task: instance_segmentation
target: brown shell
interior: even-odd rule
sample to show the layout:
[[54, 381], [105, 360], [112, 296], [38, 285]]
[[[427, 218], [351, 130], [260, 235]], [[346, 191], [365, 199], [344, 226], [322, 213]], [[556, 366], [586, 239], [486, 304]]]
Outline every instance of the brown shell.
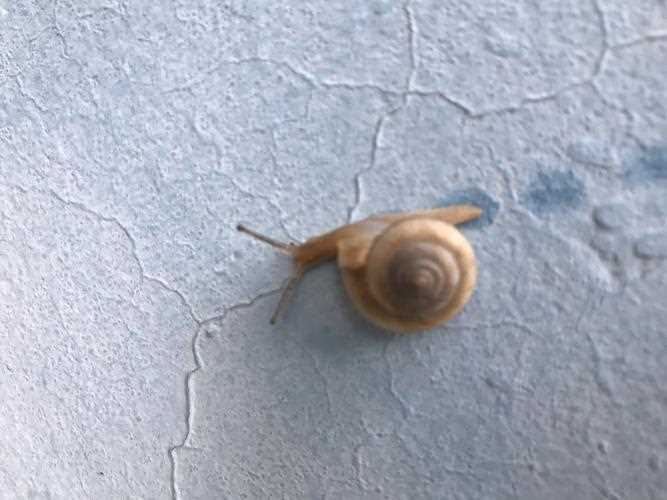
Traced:
[[347, 266], [342, 263], [351, 259], [348, 253], [353, 252], [359, 253], [359, 246], [347, 245], [340, 247], [338, 257], [344, 283], [350, 297], [361, 312], [370, 320], [387, 329], [402, 332], [413, 332], [429, 329], [450, 319], [460, 311], [471, 296], [476, 282], [477, 270], [473, 249], [461, 232], [452, 225], [441, 220], [426, 218], [415, 218], [396, 222], [388, 226], [373, 239], [365, 255], [365, 266]]

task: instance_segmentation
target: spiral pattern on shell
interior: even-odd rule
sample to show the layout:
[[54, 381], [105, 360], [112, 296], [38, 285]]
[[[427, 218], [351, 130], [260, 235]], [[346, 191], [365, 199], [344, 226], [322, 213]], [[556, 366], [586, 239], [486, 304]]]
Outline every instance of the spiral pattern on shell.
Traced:
[[[457, 313], [470, 298], [476, 279], [476, 268], [474, 254], [470, 245], [463, 235], [452, 225], [441, 221], [429, 219], [411, 219], [392, 224], [375, 239], [369, 251], [362, 285], [354, 274], [347, 274], [348, 290], [366, 314], [379, 324], [397, 331], [414, 331], [430, 327], [447, 320]], [[367, 301], [362, 290], [367, 290]]]
[[396, 248], [390, 257], [384, 270], [384, 276], [377, 282], [383, 290], [375, 294], [377, 300], [401, 317], [424, 317], [446, 306], [450, 299], [460, 279], [460, 274], [456, 261], [449, 250], [432, 242], [408, 241]]

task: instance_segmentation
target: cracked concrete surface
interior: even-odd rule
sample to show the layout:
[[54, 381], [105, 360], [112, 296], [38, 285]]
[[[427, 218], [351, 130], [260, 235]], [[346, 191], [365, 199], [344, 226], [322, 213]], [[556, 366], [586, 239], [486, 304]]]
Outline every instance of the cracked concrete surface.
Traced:
[[[351, 2], [165, 2], [0, 0], [0, 323], [2, 384], [0, 498], [231, 498], [419, 499], [544, 498], [656, 499], [664, 496], [667, 458], [667, 333], [667, 9], [663, 0], [434, 2], [427, 0]], [[274, 328], [267, 323], [290, 262], [234, 231], [239, 221], [283, 239], [299, 240], [378, 211], [434, 207], [464, 200], [487, 209], [485, 220], [464, 229], [478, 252], [480, 283], [464, 313], [446, 326], [420, 336], [390, 336], [362, 321], [344, 294], [335, 265], [309, 272], [288, 312]]]

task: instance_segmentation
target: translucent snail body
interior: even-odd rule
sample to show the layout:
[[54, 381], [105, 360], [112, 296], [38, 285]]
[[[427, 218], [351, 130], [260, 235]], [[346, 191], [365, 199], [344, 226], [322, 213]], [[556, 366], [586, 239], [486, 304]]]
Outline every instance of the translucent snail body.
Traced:
[[397, 332], [415, 332], [432, 328], [450, 319], [460, 311], [471, 296], [476, 282], [477, 270], [473, 249], [456, 225], [478, 218], [482, 212], [479, 208], [467, 205], [457, 205], [439, 209], [373, 216], [358, 222], [346, 225], [297, 245], [290, 245], [278, 242], [240, 225], [238, 229], [293, 256], [296, 264], [296, 271], [286, 285], [276, 311], [271, 319], [272, 324], [285, 305], [296, 284], [308, 269], [320, 263], [336, 259], [341, 272], [346, 290], [357, 308], [372, 322], [386, 329]]

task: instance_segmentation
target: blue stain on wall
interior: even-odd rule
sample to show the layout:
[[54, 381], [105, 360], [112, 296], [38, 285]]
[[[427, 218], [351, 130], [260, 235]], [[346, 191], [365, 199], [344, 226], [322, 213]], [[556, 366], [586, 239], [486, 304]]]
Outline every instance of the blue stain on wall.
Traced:
[[521, 197], [520, 202], [535, 214], [542, 215], [566, 208], [576, 208], [581, 204], [585, 195], [584, 183], [578, 178], [574, 174], [570, 169], [566, 171], [553, 171], [548, 173], [540, 172], [537, 177], [528, 187], [528, 191]]
[[654, 181], [667, 180], [667, 145], [660, 147], [652, 147], [645, 150], [634, 167], [625, 172], [625, 176], [627, 180], [635, 182], [649, 182]]
[[466, 223], [463, 227], [472, 228], [481, 228], [492, 224], [500, 207], [499, 203], [484, 191], [475, 187], [455, 191], [444, 197], [441, 207], [457, 204], [470, 204], [478, 207], [483, 210], [482, 216], [477, 220]]

